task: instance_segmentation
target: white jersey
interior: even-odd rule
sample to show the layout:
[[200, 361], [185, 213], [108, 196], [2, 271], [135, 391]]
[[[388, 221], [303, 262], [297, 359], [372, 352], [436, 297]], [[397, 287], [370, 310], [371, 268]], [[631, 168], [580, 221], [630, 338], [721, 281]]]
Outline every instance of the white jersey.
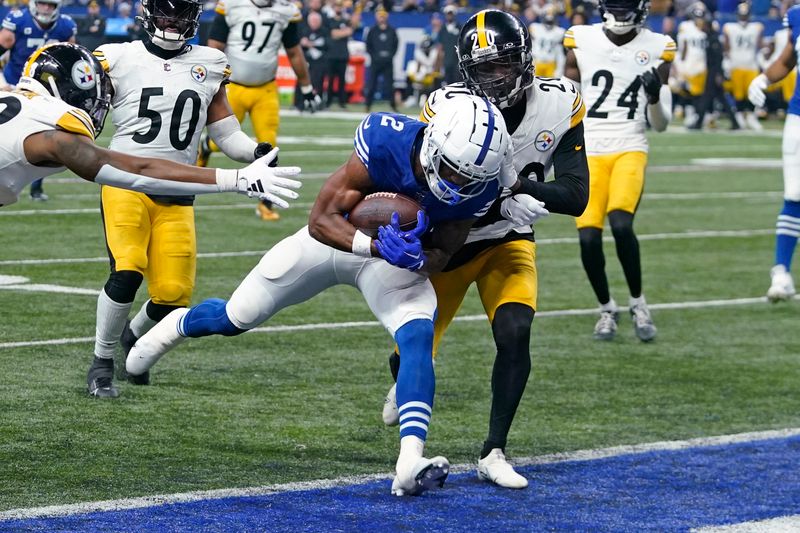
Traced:
[[758, 70], [757, 55], [759, 51], [759, 44], [763, 30], [763, 25], [758, 22], [749, 22], [744, 25], [737, 22], [725, 23], [723, 27], [723, 32], [726, 37], [729, 44], [728, 56], [731, 68], [738, 69]]
[[285, 0], [274, 0], [270, 7], [258, 7], [250, 0], [219, 0], [215, 12], [224, 16], [229, 29], [225, 50], [232, 68], [231, 82], [248, 86], [258, 86], [274, 80], [278, 69], [278, 55], [283, 42], [283, 35], [288, 26], [302, 21], [301, 13], [295, 5]]
[[707, 70], [706, 50], [707, 46], [707, 34], [703, 31], [692, 21], [688, 20], [679, 24], [677, 37], [678, 57], [676, 64], [680, 75], [685, 76], [692, 76], [706, 72]]
[[186, 164], [195, 164], [200, 135], [206, 124], [207, 112], [210, 103], [230, 73], [225, 55], [221, 51], [203, 46], [193, 46], [173, 59], [163, 59], [149, 52], [141, 40], [128, 43], [101, 45], [94, 53], [110, 77], [114, 88], [112, 119], [115, 129], [109, 148], [116, 151], [166, 159]]
[[550, 63], [563, 64], [565, 54], [562, 42], [565, 32], [564, 28], [557, 26], [549, 26], [539, 23], [534, 23], [530, 25], [530, 31], [532, 42], [532, 52], [535, 63]]
[[590, 26], [574, 26], [566, 32], [564, 42], [565, 46], [574, 50], [581, 77], [581, 90], [588, 111], [584, 120], [587, 155], [595, 154], [637, 151], [647, 151], [648, 145], [645, 133], [647, 97], [638, 76], [675, 58], [676, 44], [669, 36], [643, 29], [627, 44], [618, 46], [611, 42], [605, 34], [601, 23]]
[[[516, 173], [543, 182], [553, 167], [553, 155], [558, 144], [566, 132], [580, 123], [586, 113], [582, 97], [573, 84], [567, 78], [535, 78], [533, 86], [527, 90], [525, 115], [511, 137], [513, 152], [513, 165]], [[503, 238], [512, 231], [522, 234], [532, 234], [531, 226], [517, 227], [490, 208], [490, 212], [480, 218], [471, 230], [466, 243], [484, 240]], [[455, 83], [436, 90], [429, 97], [422, 111], [420, 119], [428, 123], [435, 115], [442, 103], [460, 94], [471, 94], [463, 83]], [[503, 190], [503, 196], [509, 194], [509, 190]]]
[[19, 193], [28, 185], [37, 179], [60, 172], [64, 167], [49, 167], [35, 166], [27, 161], [24, 151], [24, 142], [30, 135], [49, 130], [62, 130], [83, 135], [94, 141], [95, 132], [90, 118], [86, 112], [71, 106], [59, 99], [23, 91], [12, 92], [0, 91], [0, 159], [0, 207], [14, 203], [18, 200]]

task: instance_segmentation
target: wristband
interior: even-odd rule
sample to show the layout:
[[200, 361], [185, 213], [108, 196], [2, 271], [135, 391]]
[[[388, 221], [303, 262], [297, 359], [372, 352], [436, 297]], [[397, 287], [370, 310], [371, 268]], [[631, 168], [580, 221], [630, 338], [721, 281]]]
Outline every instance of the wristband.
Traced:
[[303, 95], [307, 95], [312, 93], [314, 89], [312, 84], [308, 84], [310, 85], [305, 85], [300, 87], [301, 92]]
[[234, 169], [228, 169], [216, 168], [216, 180], [218, 188], [222, 192], [234, 192], [238, 191], [238, 170]]
[[352, 246], [352, 253], [357, 256], [362, 257], [371, 258], [372, 256], [371, 250], [372, 238], [357, 229], [353, 237]]

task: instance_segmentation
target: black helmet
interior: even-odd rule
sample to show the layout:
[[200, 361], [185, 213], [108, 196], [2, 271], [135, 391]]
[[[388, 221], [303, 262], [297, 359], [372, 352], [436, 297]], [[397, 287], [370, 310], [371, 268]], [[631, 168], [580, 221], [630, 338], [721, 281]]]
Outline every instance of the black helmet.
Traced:
[[177, 43], [182, 44], [196, 35], [199, 25], [199, 20], [203, 7], [203, 0], [142, 0], [142, 15], [139, 19], [142, 23], [144, 29], [157, 44], [170, 43]]
[[27, 61], [17, 88], [58, 98], [70, 105], [83, 110], [90, 116], [97, 136], [101, 132], [111, 97], [111, 83], [98, 60], [83, 46], [69, 43], [53, 43], [36, 50]]
[[468, 88], [474, 92], [487, 98], [500, 108], [508, 107], [516, 103], [523, 95], [525, 90], [533, 84], [534, 70], [530, 36], [525, 25], [513, 15], [497, 10], [483, 10], [472, 16], [461, 29], [458, 42], [459, 68]]
[[650, 0], [599, 0], [598, 8], [605, 28], [612, 33], [620, 35], [626, 34], [633, 30], [639, 30], [643, 25], [649, 11], [650, 4]]

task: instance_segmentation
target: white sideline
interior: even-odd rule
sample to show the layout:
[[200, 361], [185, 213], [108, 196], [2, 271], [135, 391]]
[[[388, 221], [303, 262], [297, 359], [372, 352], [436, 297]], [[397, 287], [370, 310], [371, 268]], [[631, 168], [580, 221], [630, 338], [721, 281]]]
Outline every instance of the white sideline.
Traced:
[[[730, 230], [709, 230], [666, 233], [644, 234], [636, 235], [640, 241], [652, 241], [676, 239], [715, 238], [751, 237], [775, 234], [774, 228], [768, 229]], [[108, 257], [95, 257], [91, 258], [65, 258], [0, 260], [0, 266], [25, 265], [68, 264], [74, 264], [104, 262], [108, 262]], [[236, 252], [198, 253], [197, 258], [219, 258], [223, 257], [258, 256], [265, 254], [265, 250], [249, 250]], [[560, 238], [549, 238], [537, 239], [537, 245], [556, 244], [577, 244], [579, 240], [575, 237], [564, 237]], [[604, 242], [613, 242], [613, 237], [608, 235], [603, 238]]]
[[784, 533], [800, 531], [800, 515], [793, 515], [757, 521], [751, 521], [735, 524], [716, 526], [708, 526], [690, 530], [694, 533]]
[[[213, 499], [267, 495], [277, 493], [322, 489], [352, 485], [392, 478], [391, 474], [373, 474], [357, 476], [347, 476], [333, 479], [279, 484], [256, 487], [211, 490], [82, 503], [17, 509], [0, 512], [0, 520], [23, 519], [74, 515], [102, 511], [111, 511], [144, 508], [167, 504], [184, 503]], [[800, 435], [800, 428], [781, 429], [671, 441], [665, 441], [559, 453], [516, 459], [511, 463], [522, 466], [550, 464], [577, 461], [591, 461], [606, 458], [660, 451], [672, 451], [728, 445], [732, 444], [784, 438]], [[461, 464], [450, 467], [453, 473], [470, 472], [475, 468], [475, 464]]]
[[[268, 326], [255, 328], [246, 333], [272, 333], [306, 331], [323, 330], [334, 330], [363, 327], [378, 327], [382, 325], [377, 321], [352, 321], [348, 322], [313, 323], [305, 324]], [[694, 309], [712, 307], [721, 307], [767, 303], [766, 297], [754, 297], [752, 298], [722, 299], [648, 304], [651, 310]], [[0, 343], [0, 350], [14, 348], [38, 346], [75, 344], [93, 342], [95, 337], [75, 337], [46, 340], [8, 342]], [[594, 308], [554, 310], [537, 312], [536, 317], [557, 317], [591, 315], [598, 313], [598, 308]], [[459, 322], [487, 321], [485, 314], [473, 315], [458, 316], [454, 320]], [[626, 307], [619, 307], [622, 312], [627, 311]], [[794, 298], [800, 300], [800, 294]]]

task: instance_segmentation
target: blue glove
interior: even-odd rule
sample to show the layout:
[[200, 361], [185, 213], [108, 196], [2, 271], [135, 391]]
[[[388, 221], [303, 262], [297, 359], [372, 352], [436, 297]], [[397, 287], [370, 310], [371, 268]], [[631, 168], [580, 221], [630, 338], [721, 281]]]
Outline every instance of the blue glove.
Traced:
[[418, 211], [418, 220], [417, 225], [413, 230], [406, 232], [401, 231], [399, 227], [399, 217], [397, 213], [393, 213], [390, 224], [378, 228], [378, 238], [375, 242], [377, 250], [386, 261], [395, 266], [413, 271], [417, 271], [423, 267], [427, 259], [422, 249], [422, 244], [419, 238], [427, 229], [427, 217], [423, 211]]

